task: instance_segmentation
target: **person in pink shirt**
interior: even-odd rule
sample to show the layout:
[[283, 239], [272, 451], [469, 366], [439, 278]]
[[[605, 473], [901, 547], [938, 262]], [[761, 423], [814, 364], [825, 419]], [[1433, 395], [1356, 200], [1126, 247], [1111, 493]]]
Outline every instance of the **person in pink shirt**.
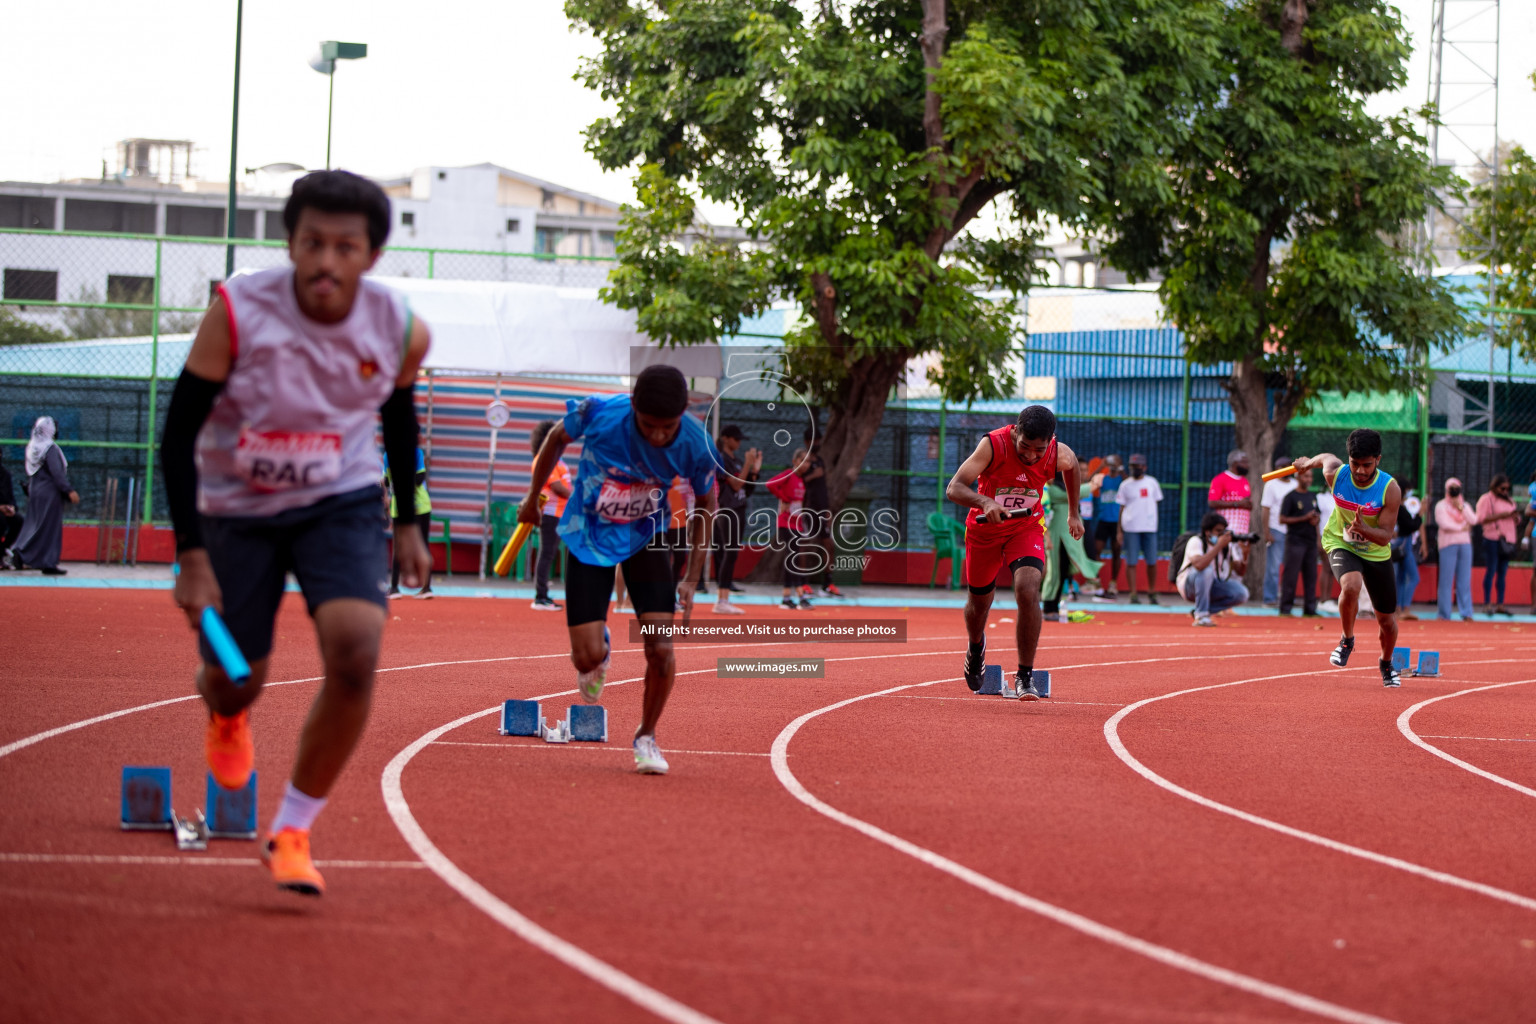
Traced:
[[1462, 485], [1459, 479], [1452, 477], [1446, 480], [1443, 498], [1435, 504], [1434, 517], [1438, 528], [1437, 543], [1439, 556], [1438, 569], [1438, 619], [1447, 621], [1451, 619], [1452, 598], [1454, 593], [1456, 606], [1464, 620], [1472, 621], [1471, 588], [1472, 550], [1471, 533], [1478, 520], [1476, 511], [1464, 501]]
[[[1481, 524], [1485, 559], [1484, 590], [1484, 614], [1510, 615], [1505, 603], [1506, 572], [1517, 543], [1516, 521], [1520, 516], [1520, 510], [1511, 497], [1511, 483], [1507, 475], [1500, 473], [1490, 481], [1489, 490], [1478, 499], [1476, 506], [1477, 521]], [[1497, 586], [1498, 603], [1489, 609], [1495, 582]]]
[[1234, 534], [1250, 534], [1252, 494], [1249, 478], [1249, 456], [1240, 449], [1233, 449], [1228, 456], [1228, 468], [1213, 479], [1208, 494], [1210, 510], [1217, 512], [1227, 521], [1228, 529]]

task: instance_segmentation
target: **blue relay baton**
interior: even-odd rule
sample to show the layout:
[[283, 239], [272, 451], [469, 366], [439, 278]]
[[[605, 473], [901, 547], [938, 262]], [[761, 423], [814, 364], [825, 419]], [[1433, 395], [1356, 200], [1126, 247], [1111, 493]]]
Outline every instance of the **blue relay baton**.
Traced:
[[237, 687], [242, 685], [252, 676], [250, 667], [224, 622], [212, 606], [204, 608], [200, 622], [202, 634], [214, 652], [224, 672]]

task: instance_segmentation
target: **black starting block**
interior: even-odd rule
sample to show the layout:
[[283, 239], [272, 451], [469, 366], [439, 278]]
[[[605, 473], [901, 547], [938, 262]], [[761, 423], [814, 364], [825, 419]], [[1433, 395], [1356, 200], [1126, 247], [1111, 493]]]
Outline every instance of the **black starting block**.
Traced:
[[503, 705], [499, 734], [506, 736], [523, 736], [540, 737], [550, 743], [583, 742], [608, 742], [607, 709], [600, 705], [571, 705], [565, 718], [558, 720], [552, 725], [545, 722], [540, 702], [528, 700], [506, 700]]
[[[989, 664], [984, 667], [983, 682], [978, 694], [1001, 696], [1008, 699], [1020, 699], [1021, 694], [1015, 690], [1012, 678], [1005, 675], [1002, 665]], [[1043, 698], [1050, 698], [1050, 671], [1037, 669], [1032, 672], [1032, 681]]]

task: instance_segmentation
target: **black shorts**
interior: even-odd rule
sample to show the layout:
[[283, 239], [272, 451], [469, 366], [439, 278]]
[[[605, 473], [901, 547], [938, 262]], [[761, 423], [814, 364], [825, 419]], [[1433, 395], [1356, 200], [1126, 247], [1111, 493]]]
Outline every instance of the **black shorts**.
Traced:
[[[340, 598], [367, 600], [386, 609], [390, 570], [387, 547], [387, 527], [381, 488], [373, 486], [323, 499], [309, 506], [262, 517], [202, 517], [202, 533], [215, 576], [222, 592], [223, 618], [246, 659], [253, 661], [270, 654], [275, 619], [290, 571], [295, 576], [312, 616], [323, 603]], [[205, 640], [199, 643], [204, 662], [218, 664]]]
[[1346, 574], [1356, 572], [1361, 573], [1375, 613], [1390, 614], [1396, 611], [1397, 593], [1394, 567], [1390, 560], [1373, 561], [1364, 559], [1355, 552], [1345, 548], [1335, 548], [1327, 552], [1328, 563], [1334, 575], [1341, 583]]
[[[675, 610], [676, 582], [674, 578], [670, 551], [665, 547], [648, 544], [623, 562], [622, 569], [627, 592], [637, 615], [652, 613], [674, 614]], [[565, 607], [568, 626], [572, 627], [606, 619], [609, 601], [614, 589], [615, 566], [594, 566], [583, 562], [572, 552], [568, 552], [565, 586]]]
[[1118, 535], [1119, 521], [1111, 522], [1101, 520], [1096, 523], [1094, 539], [1101, 544], [1107, 541], [1117, 543], [1116, 539]]

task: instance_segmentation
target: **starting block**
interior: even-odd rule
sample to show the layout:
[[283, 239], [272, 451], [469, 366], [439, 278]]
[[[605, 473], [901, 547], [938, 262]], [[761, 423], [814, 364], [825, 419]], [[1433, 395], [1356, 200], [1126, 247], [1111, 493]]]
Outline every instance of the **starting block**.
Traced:
[[206, 850], [209, 844], [210, 834], [208, 824], [201, 810], [196, 810], [193, 818], [182, 818], [173, 814], [174, 832], [178, 850]]
[[125, 830], [143, 830], [170, 831], [174, 829], [174, 817], [171, 807], [171, 771], [169, 767], [125, 766], [122, 771], [121, 792], [121, 828]]
[[525, 700], [506, 700], [503, 705], [501, 723], [498, 731], [501, 736], [542, 736], [543, 720], [540, 702]]
[[219, 786], [210, 772], [207, 777], [206, 794], [207, 819], [206, 824], [207, 835], [216, 838], [239, 839], [257, 839], [257, 773], [253, 771], [250, 780], [243, 789], [232, 791]]
[[1393, 651], [1391, 662], [1392, 666], [1400, 672], [1408, 671], [1411, 659], [1411, 649], [1408, 647], [1395, 647]]
[[583, 742], [608, 742], [608, 721], [606, 708], [600, 705], [571, 705], [565, 718], [557, 720], [552, 724], [545, 722], [540, 702], [525, 700], [508, 700], [503, 703], [501, 724], [498, 731], [500, 735], [539, 737], [550, 743]]
[[1416, 676], [1438, 676], [1438, 652], [1420, 650], [1417, 666], [1412, 673]]
[[[1002, 665], [989, 664], [984, 667], [983, 683], [978, 693], [982, 695], [995, 695], [1010, 699], [1020, 699], [1021, 695], [1014, 687], [1012, 678], [1006, 677]], [[1050, 672], [1045, 670], [1033, 670], [1032, 681], [1043, 698], [1050, 698]]]

